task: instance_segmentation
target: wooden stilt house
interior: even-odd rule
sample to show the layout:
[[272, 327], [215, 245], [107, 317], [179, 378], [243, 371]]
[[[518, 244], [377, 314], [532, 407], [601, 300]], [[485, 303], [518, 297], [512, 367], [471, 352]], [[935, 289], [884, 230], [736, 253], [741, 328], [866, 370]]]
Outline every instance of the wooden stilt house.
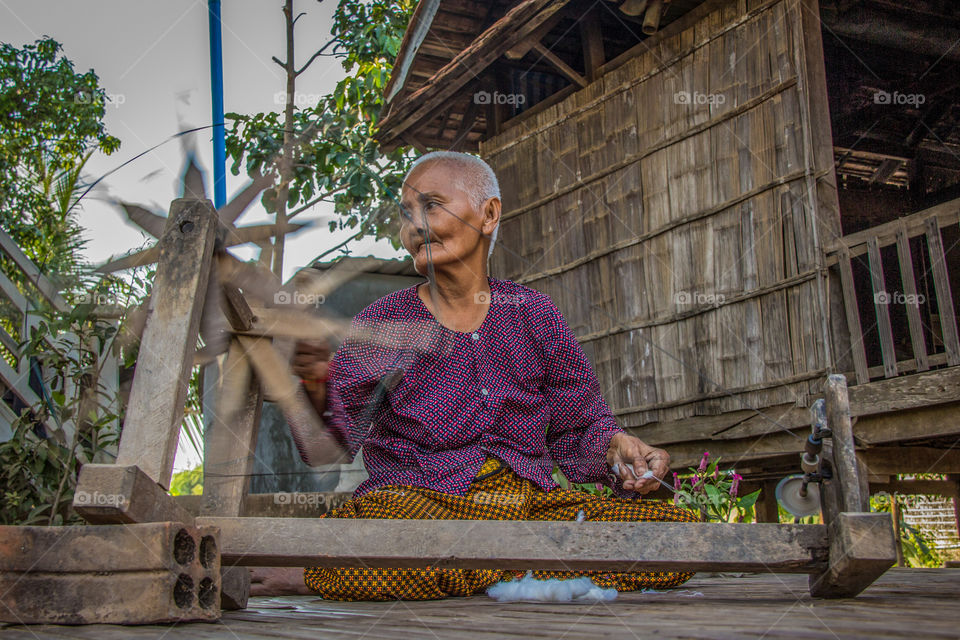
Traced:
[[[960, 195], [959, 73], [960, 8], [955, 3], [923, 0], [906, 5], [880, 0], [493, 1], [422, 0], [416, 10], [395, 65], [378, 134], [385, 149], [400, 145], [478, 152], [499, 174], [504, 204], [500, 244], [490, 272], [551, 294], [594, 363], [607, 399], [624, 427], [671, 452], [675, 468], [694, 464], [705, 449], [722, 456], [766, 489], [760, 517], [775, 517], [772, 487], [785, 473], [796, 473], [811, 405], [829, 372], [847, 374], [859, 457], [876, 488], [914, 491], [897, 473], [960, 473], [960, 351], [956, 316]], [[922, 488], [957, 497], [957, 475]]]

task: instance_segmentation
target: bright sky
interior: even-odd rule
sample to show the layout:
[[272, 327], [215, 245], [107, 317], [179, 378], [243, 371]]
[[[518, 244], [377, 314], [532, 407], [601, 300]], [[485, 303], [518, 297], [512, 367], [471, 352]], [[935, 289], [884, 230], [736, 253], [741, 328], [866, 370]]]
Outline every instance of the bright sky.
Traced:
[[[59, 41], [78, 73], [93, 68], [114, 104], [107, 106], [105, 120], [108, 132], [122, 140], [121, 150], [111, 156], [95, 155], [87, 165], [88, 178], [99, 177], [182, 129], [211, 124], [211, 115], [207, 2], [203, 0], [165, 0], [161, 2], [131, 2], [127, 0], [85, 0], [81, 2], [42, 0], [0, 0], [0, 41], [20, 46], [47, 35]], [[270, 57], [282, 58], [285, 50], [283, 17], [279, 0], [228, 0], [222, 3], [225, 111], [243, 113], [280, 110], [275, 97], [284, 87], [283, 71]], [[183, 150], [176, 139], [105, 178], [105, 188], [87, 195], [79, 218], [88, 241], [84, 255], [94, 264], [144, 244], [149, 239], [109, 202], [113, 198], [138, 203], [165, 215], [171, 199], [177, 195], [178, 176], [182, 168]], [[285, 279], [326, 249], [348, 237], [350, 232], [329, 233], [325, 221], [332, 218], [332, 206], [322, 203], [297, 217], [322, 222], [288, 239], [285, 260]], [[297, 0], [295, 11], [307, 13], [296, 25], [296, 58], [301, 64], [328, 39], [337, 0]], [[329, 93], [345, 74], [338, 60], [320, 57], [298, 80], [297, 103]], [[209, 131], [191, 135], [207, 177], [208, 191], [212, 197], [212, 151]], [[388, 243], [368, 241], [351, 244], [353, 255], [398, 256]], [[242, 225], [266, 222], [270, 219], [257, 201], [238, 222]], [[246, 184], [247, 176], [227, 173], [227, 199]], [[258, 249], [251, 245], [234, 251], [241, 259], [253, 258]]]
[[[99, 177], [183, 129], [211, 124], [208, 18], [206, 0], [166, 0], [159, 2], [116, 0], [53, 1], [49, 0], [0, 0], [0, 41], [19, 46], [49, 35], [59, 42], [79, 73], [93, 68], [114, 104], [107, 106], [105, 120], [108, 132], [122, 140], [121, 150], [111, 156], [95, 155], [86, 166], [89, 180]], [[252, 113], [281, 109], [275, 96], [285, 88], [282, 69], [271, 60], [271, 55], [282, 59], [285, 50], [283, 17], [279, 0], [228, 0], [222, 4], [225, 112]], [[97, 264], [151, 241], [109, 202], [114, 198], [139, 204], [164, 215], [176, 194], [184, 155], [179, 141], [174, 140], [105, 178], [104, 189], [92, 192], [84, 200], [79, 220], [85, 231], [87, 260]], [[333, 216], [331, 204], [322, 203], [298, 216], [299, 220], [317, 220], [321, 223], [287, 239], [284, 279], [324, 251], [347, 238], [354, 231], [330, 233], [325, 222]], [[296, 58], [301, 64], [328, 40], [336, 0], [296, 0], [295, 10], [307, 13], [296, 23]], [[329, 93], [345, 74], [338, 60], [320, 57], [298, 80], [297, 103]], [[207, 176], [208, 191], [212, 199], [212, 150], [209, 132], [201, 132], [191, 137]], [[349, 245], [354, 255], [399, 256], [388, 243], [366, 240]], [[238, 222], [242, 226], [271, 220], [257, 201]], [[227, 171], [227, 198], [247, 184], [246, 176], [233, 176]], [[185, 455], [182, 441], [176, 469], [190, 468], [199, 462], [194, 455]], [[250, 245], [233, 250], [242, 259], [253, 258], [259, 249]]]

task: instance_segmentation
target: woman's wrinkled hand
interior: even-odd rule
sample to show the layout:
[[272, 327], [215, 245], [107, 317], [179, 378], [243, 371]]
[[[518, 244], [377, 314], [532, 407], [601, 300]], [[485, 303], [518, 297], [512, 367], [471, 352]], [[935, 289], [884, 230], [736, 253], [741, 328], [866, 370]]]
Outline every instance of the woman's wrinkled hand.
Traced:
[[296, 343], [292, 363], [292, 370], [294, 374], [303, 380], [305, 386], [311, 394], [320, 393], [325, 391], [329, 368], [330, 353], [329, 344], [324, 340], [301, 340]]
[[623, 489], [643, 494], [650, 493], [658, 488], [660, 484], [655, 478], [640, 479], [649, 469], [658, 478], [662, 479], [669, 471], [669, 454], [664, 450], [650, 446], [638, 438], [625, 433], [617, 433], [611, 438], [607, 454], [607, 464], [612, 468], [617, 465], [617, 474], [623, 484]]

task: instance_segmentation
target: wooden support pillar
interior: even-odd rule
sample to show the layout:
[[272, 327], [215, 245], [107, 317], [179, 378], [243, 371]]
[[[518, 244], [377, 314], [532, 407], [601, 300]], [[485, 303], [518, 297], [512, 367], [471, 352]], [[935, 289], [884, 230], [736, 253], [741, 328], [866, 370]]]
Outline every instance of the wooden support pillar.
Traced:
[[947, 476], [947, 480], [955, 484], [957, 495], [954, 496], [953, 500], [953, 504], [955, 520], [955, 524], [957, 528], [958, 537], [960, 537], [960, 475], [951, 474]]
[[[241, 515], [253, 467], [262, 406], [262, 394], [260, 382], [252, 374], [252, 368], [239, 341], [233, 340], [224, 365], [220, 392], [214, 417], [204, 436], [204, 464], [203, 513], [208, 515], [237, 516]], [[227, 414], [229, 407], [240, 407], [239, 411]]]
[[890, 494], [891, 506], [891, 512], [897, 560], [896, 564], [900, 567], [904, 567], [904, 559], [902, 547], [901, 528], [901, 508], [896, 494]]
[[864, 512], [869, 510], [868, 496], [863, 495], [851, 421], [846, 380], [843, 375], [829, 375], [825, 390], [825, 399], [827, 424], [832, 433], [833, 482], [839, 487], [839, 505], [842, 511], [853, 512]]
[[756, 502], [756, 520], [760, 523], [779, 523], [779, 511], [776, 496], [776, 488], [777, 482], [772, 480], [762, 482], [760, 499]]
[[154, 284], [120, 443], [117, 464], [121, 466], [136, 466], [163, 488], [169, 487], [196, 345], [201, 312], [205, 299], [218, 221], [216, 211], [209, 201], [179, 199], [172, 202], [166, 230], [159, 242], [160, 255]]
[[599, 78], [600, 69], [605, 61], [603, 40], [598, 12], [601, 8], [596, 4], [587, 11], [579, 22], [586, 77], [590, 83]]

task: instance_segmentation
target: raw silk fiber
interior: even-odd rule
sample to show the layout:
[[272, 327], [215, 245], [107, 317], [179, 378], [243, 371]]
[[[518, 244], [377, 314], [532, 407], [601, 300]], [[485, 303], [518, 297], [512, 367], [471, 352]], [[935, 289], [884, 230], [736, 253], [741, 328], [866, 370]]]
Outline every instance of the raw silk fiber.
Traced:
[[[582, 518], [591, 521], [669, 521], [696, 522], [698, 517], [692, 512], [665, 502], [619, 498], [607, 498], [560, 488], [545, 492], [530, 481], [517, 476], [508, 466], [495, 458], [489, 457], [463, 496], [441, 493], [425, 488], [405, 486], [386, 486], [352, 499], [322, 517], [340, 518], [486, 520], [542, 520], [575, 521], [582, 510]], [[499, 570], [380, 568], [308, 568], [303, 571], [306, 585], [325, 599], [350, 601], [367, 600], [424, 600], [481, 594], [498, 582], [522, 579], [527, 572]], [[693, 573], [572, 571], [533, 571], [531, 577], [537, 580], [588, 578], [599, 588], [626, 591], [649, 589], [666, 589], [680, 585], [692, 577]], [[509, 539], [502, 542], [509, 547]]]

